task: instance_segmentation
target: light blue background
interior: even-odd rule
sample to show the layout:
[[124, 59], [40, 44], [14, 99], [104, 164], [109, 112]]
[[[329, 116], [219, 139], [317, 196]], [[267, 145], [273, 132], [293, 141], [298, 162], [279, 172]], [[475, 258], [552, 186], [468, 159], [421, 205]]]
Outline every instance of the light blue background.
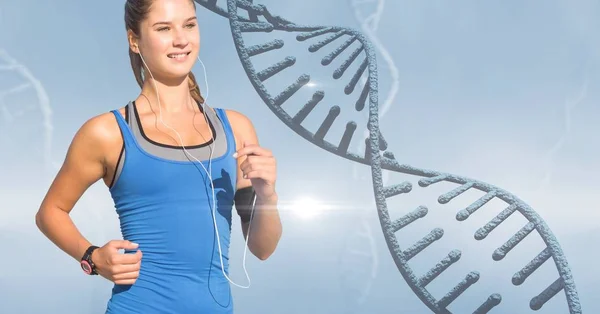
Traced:
[[[597, 201], [600, 145], [600, 37], [600, 2], [591, 0], [511, 1], [386, 1], [375, 35], [390, 55], [398, 72], [397, 93], [381, 118], [381, 128], [398, 160], [415, 166], [472, 177], [498, 186], [518, 195], [542, 216], [559, 240], [572, 269], [584, 313], [600, 313], [597, 297], [600, 276], [597, 245], [600, 241], [600, 209]], [[0, 313], [103, 313], [112, 286], [106, 279], [85, 277], [76, 262], [53, 246], [35, 227], [34, 215], [75, 131], [90, 117], [124, 105], [140, 92], [129, 66], [123, 16], [123, 1], [3, 1], [0, 5], [0, 49], [6, 52], [0, 65], [0, 226]], [[279, 189], [284, 234], [277, 252], [265, 263], [248, 255], [247, 267], [252, 281], [251, 289], [232, 288], [238, 313], [430, 313], [399, 274], [384, 241], [374, 205], [369, 169], [321, 150], [291, 131], [265, 106], [248, 81], [237, 56], [227, 20], [198, 5], [202, 42], [201, 57], [207, 68], [210, 89], [209, 104], [241, 111], [253, 120], [262, 145], [273, 150], [279, 161]], [[449, 307], [455, 313], [470, 313], [493, 292], [503, 293], [503, 303], [491, 313], [528, 313], [528, 301], [558, 277], [550, 260], [522, 286], [514, 287], [509, 279], [543, 248], [539, 239], [526, 240], [502, 262], [491, 261], [492, 252], [525, 223], [516, 217], [483, 242], [473, 240], [473, 232], [498, 213], [502, 206], [480, 213], [469, 222], [457, 223], [454, 214], [469, 203], [468, 197], [444, 207], [436, 203], [437, 195], [449, 191], [443, 188], [434, 194], [410, 195], [390, 207], [397, 216], [425, 203], [433, 217], [400, 236], [400, 245], [407, 247], [438, 225], [446, 230], [443, 240], [431, 246], [412, 264], [417, 274], [426, 271], [453, 248], [462, 249], [463, 260], [431, 284], [432, 293], [440, 298], [470, 270], [479, 270], [483, 278]], [[100, 181], [85, 194], [71, 215], [83, 234], [98, 245], [120, 237], [117, 218], [107, 188]], [[362, 29], [349, 0], [271, 1], [261, 1], [276, 14], [301, 24], [339, 25]], [[242, 266], [243, 243], [236, 216], [231, 250], [232, 278], [237, 284], [246, 284]], [[389, 65], [379, 49], [380, 106], [394, 85]], [[319, 202], [318, 213], [308, 220], [293, 209], [297, 200], [307, 197]], [[542, 313], [568, 313], [563, 292], [537, 312]], [[316, 71], [315, 80], [329, 80], [319, 67], [299, 69], [303, 72]], [[199, 64], [193, 69], [204, 91], [205, 82]], [[6, 67], [8, 55], [25, 68]], [[354, 104], [342, 96], [335, 101], [343, 108]], [[278, 81], [291, 82], [297, 76], [283, 73]], [[364, 16], [376, 6], [366, 6], [362, 10]], [[400, 183], [393, 174], [385, 182]], [[25, 89], [12, 93], [11, 89], [21, 86]], [[43, 145], [51, 145], [49, 155]], [[26, 78], [23, 68], [33, 76]]]

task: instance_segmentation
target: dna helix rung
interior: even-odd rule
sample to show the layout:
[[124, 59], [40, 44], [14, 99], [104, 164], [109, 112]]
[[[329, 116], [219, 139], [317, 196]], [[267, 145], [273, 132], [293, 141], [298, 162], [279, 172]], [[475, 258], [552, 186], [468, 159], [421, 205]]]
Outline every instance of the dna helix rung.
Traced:
[[[425, 187], [442, 182], [458, 184], [456, 188], [438, 197], [439, 204], [448, 203], [468, 190], [475, 189], [482, 191], [484, 195], [456, 214], [457, 222], [466, 220], [495, 198], [505, 201], [507, 207], [493, 219], [476, 231], [474, 236], [476, 240], [482, 240], [509, 217], [517, 211], [528, 220], [526, 225], [492, 253], [493, 261], [501, 260], [524, 239], [535, 231], [545, 242], [546, 248], [512, 277], [513, 285], [520, 285], [552, 256], [560, 277], [530, 301], [530, 309], [539, 309], [559, 292], [564, 290], [571, 313], [581, 313], [577, 292], [565, 257], [552, 232], [536, 212], [512, 194], [486, 183], [459, 176], [422, 169], [398, 163], [393, 154], [387, 150], [387, 143], [379, 130], [378, 117], [378, 87], [377, 66], [373, 49], [363, 35], [351, 29], [332, 26], [310, 26], [295, 24], [272, 14], [263, 5], [254, 5], [247, 1], [227, 0], [227, 10], [225, 15], [229, 20], [232, 34], [239, 58], [251, 83], [267, 106], [289, 127], [308, 141], [330, 152], [345, 158], [371, 167], [377, 210], [386, 242], [398, 269], [417, 296], [435, 313], [450, 313], [446, 308], [470, 287], [476, 286], [481, 274], [477, 272], [470, 272], [441, 298], [436, 300], [426, 289], [427, 285], [461, 259], [462, 253], [455, 249], [419, 278], [406, 263], [443, 237], [444, 229], [436, 228], [408, 248], [401, 250], [396, 237], [397, 231], [427, 216], [428, 209], [422, 206], [394, 221], [390, 219], [386, 200], [412, 192], [412, 185], [408, 182], [387, 186], [382, 185], [382, 170], [422, 177], [418, 186]], [[353, 108], [362, 111], [369, 101], [367, 126], [370, 133], [365, 140], [365, 150], [363, 156], [347, 151], [350, 141], [356, 129], [356, 122], [350, 120], [338, 144], [332, 144], [324, 139], [341, 110], [340, 106], [331, 106], [321, 124], [315, 132], [310, 131], [301, 124], [324, 99], [325, 91], [321, 90], [314, 92], [301, 109], [292, 115], [285, 111], [283, 106], [293, 95], [310, 81], [310, 75], [304, 73], [273, 97], [263, 83], [293, 67], [297, 57], [289, 56], [263, 69], [256, 70], [251, 57], [281, 49], [286, 44], [280, 38], [247, 47], [244, 43], [244, 34], [261, 32], [274, 34], [274, 31], [298, 32], [295, 39], [300, 43], [309, 39], [322, 39], [308, 46], [307, 50], [312, 53], [320, 50], [335, 42], [343, 41], [320, 60], [321, 66], [327, 66], [357, 40], [361, 43], [331, 74], [335, 80], [343, 77], [350, 64], [360, 62], [358, 69], [350, 78], [344, 89], [345, 94], [351, 94], [362, 75], [367, 74], [367, 79]], [[487, 313], [500, 304], [503, 298], [494, 292], [475, 309], [473, 313]], [[247, 12], [248, 18], [241, 15], [238, 10], [238, 6]], [[211, 1], [214, 5], [210, 10], [217, 11], [217, 1]], [[362, 52], [365, 58], [358, 58]]]

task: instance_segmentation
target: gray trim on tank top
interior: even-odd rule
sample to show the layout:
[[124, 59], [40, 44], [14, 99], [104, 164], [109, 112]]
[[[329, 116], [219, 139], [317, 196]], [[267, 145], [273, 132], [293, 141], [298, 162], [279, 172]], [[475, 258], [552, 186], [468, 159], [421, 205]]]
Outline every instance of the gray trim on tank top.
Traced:
[[[207, 107], [206, 114], [210, 127], [215, 136], [213, 140], [197, 145], [185, 147], [188, 154], [185, 153], [181, 146], [177, 146], [154, 142], [146, 136], [139, 120], [139, 116], [134, 102], [129, 102], [125, 108], [128, 125], [134, 138], [143, 150], [152, 155], [165, 159], [177, 161], [189, 161], [198, 162], [187, 155], [189, 154], [201, 161], [207, 160], [211, 157], [213, 159], [223, 156], [227, 151], [228, 147], [227, 139], [224, 124], [217, 115], [211, 108]], [[116, 182], [122, 171], [126, 152], [124, 148], [117, 164], [115, 176], [112, 181]], [[198, 104], [200, 110], [203, 111], [201, 105]], [[211, 156], [210, 149], [214, 150]]]

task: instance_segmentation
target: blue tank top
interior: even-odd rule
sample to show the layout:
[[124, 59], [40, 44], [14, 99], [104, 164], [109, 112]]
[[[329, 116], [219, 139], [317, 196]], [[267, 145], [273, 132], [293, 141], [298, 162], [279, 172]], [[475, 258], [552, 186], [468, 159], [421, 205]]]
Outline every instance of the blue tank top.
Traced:
[[[220, 314], [234, 312], [229, 282], [222, 272], [213, 218], [213, 194], [207, 173], [197, 161], [170, 160], [151, 154], [139, 145], [126, 122], [118, 110], [113, 110], [123, 136], [126, 153], [121, 174], [110, 190], [120, 222], [123, 239], [138, 243], [143, 255], [138, 280], [132, 285], [114, 285], [106, 312], [118, 314], [183, 313], [189, 314], [202, 313]], [[225, 131], [227, 147], [226, 153], [212, 160], [211, 165], [216, 201], [216, 216], [225, 272], [229, 277], [228, 264], [232, 212], [237, 174], [237, 161], [231, 156], [235, 151], [235, 141], [231, 126], [223, 109], [215, 109]], [[208, 171], [209, 164], [207, 160], [200, 160]]]

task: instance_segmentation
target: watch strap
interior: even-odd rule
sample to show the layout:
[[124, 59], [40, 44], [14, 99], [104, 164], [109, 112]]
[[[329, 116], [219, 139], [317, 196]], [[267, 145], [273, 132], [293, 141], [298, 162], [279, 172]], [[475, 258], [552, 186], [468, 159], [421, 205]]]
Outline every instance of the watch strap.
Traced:
[[100, 248], [97, 246], [91, 245], [85, 252], [82, 257], [80, 263], [81, 261], [81, 266], [84, 271], [85, 272], [90, 275], [96, 275], [98, 274], [94, 263], [92, 260], [92, 254], [94, 250]]

